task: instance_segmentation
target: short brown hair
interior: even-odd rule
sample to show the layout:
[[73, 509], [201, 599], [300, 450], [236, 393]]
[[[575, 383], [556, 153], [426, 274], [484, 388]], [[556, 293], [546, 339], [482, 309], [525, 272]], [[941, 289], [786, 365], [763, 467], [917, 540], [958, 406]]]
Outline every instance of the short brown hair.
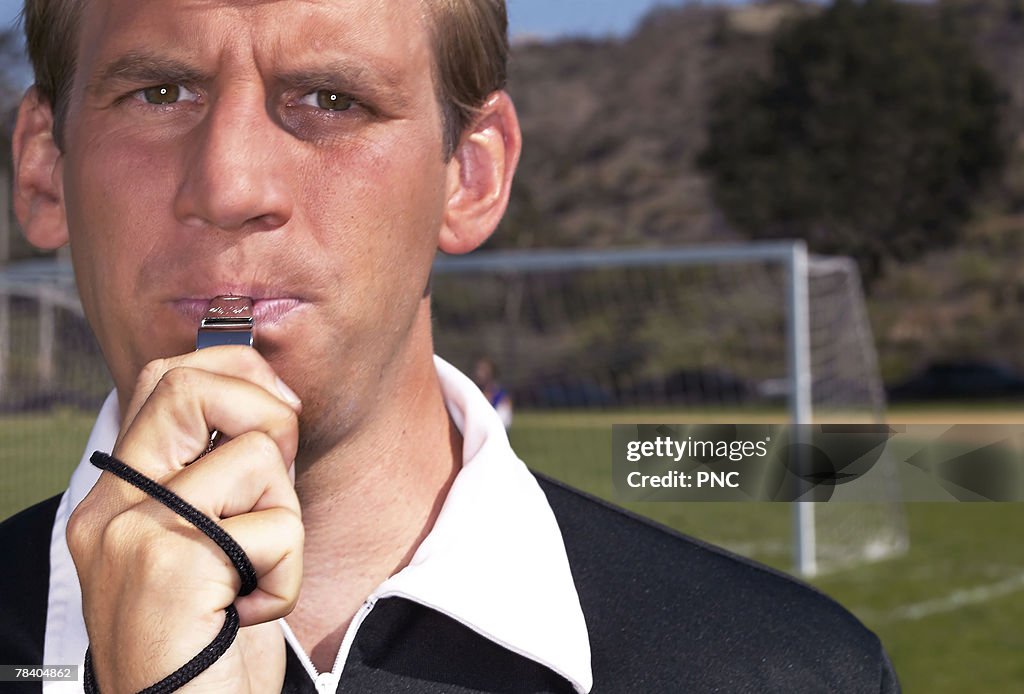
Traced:
[[63, 125], [66, 118], [70, 89], [76, 64], [78, 25], [82, 6], [86, 0], [25, 0], [23, 16], [27, 50], [34, 70], [36, 88], [42, 98], [50, 104], [54, 115], [54, 139], [63, 150]]
[[[434, 46], [434, 79], [442, 112], [445, 159], [450, 158], [462, 133], [489, 94], [503, 88], [506, 84], [508, 49], [506, 0], [423, 0], [430, 23]], [[36, 89], [52, 107], [54, 114], [54, 136], [59, 146], [63, 145], [63, 127], [67, 112], [70, 89], [74, 74], [78, 43], [78, 25], [82, 7], [87, 0], [25, 0], [23, 14], [27, 48], [34, 69]]]
[[430, 25], [433, 33], [437, 98], [441, 106], [444, 130], [445, 158], [450, 157], [466, 127], [489, 94], [505, 87], [507, 76], [508, 44], [507, 31], [507, 16], [505, 0], [424, 0], [431, 19]]

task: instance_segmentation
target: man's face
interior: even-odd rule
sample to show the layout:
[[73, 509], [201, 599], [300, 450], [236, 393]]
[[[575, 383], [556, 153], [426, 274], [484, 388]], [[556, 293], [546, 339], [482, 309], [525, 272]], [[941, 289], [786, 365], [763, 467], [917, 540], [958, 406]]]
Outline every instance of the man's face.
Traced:
[[89, 0], [83, 14], [78, 62], [66, 128], [63, 183], [74, 264], [83, 302], [120, 390], [129, 392], [141, 367], [151, 359], [191, 351], [201, 315], [210, 297], [239, 293], [256, 299], [257, 347], [303, 399], [306, 417], [339, 425], [379, 388], [388, 364], [403, 358], [427, 280], [445, 208], [446, 178], [439, 107], [435, 99], [429, 34], [419, 1], [339, 0], [219, 2], [212, 0]]

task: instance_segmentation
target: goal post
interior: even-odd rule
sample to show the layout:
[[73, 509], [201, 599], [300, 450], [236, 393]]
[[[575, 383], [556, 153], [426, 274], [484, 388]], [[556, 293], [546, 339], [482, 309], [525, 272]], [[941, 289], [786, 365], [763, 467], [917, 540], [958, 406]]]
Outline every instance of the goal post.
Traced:
[[[789, 395], [790, 423], [795, 425], [812, 423], [812, 390], [810, 340], [810, 321], [808, 255], [805, 243], [798, 241], [791, 244], [786, 262], [787, 266], [787, 355], [790, 389]], [[794, 530], [794, 569], [803, 576], [814, 577], [818, 572], [816, 553], [816, 525], [812, 502], [797, 501], [793, 506]]]
[[[588, 428], [585, 412], [622, 416], [633, 410], [650, 410], [663, 421], [672, 412], [734, 422], [776, 411], [778, 420], [811, 424], [816, 409], [855, 421], [882, 421], [885, 401], [856, 266], [851, 259], [811, 256], [801, 240], [735, 245], [601, 250], [583, 249], [478, 252], [464, 257], [439, 257], [433, 279], [436, 351], [468, 371], [478, 356], [492, 357], [505, 372], [504, 383], [527, 413], [543, 413], [543, 427], [572, 412], [582, 429]], [[796, 571], [807, 577], [855, 562], [897, 554], [907, 547], [903, 508], [847, 504], [825, 511], [822, 504], [799, 502], [792, 504], [792, 562]], [[685, 331], [664, 327], [652, 332], [650, 325], [674, 318], [686, 323]], [[778, 544], [777, 540], [749, 543], [732, 541], [734, 547]], [[589, 437], [566, 430], [564, 437]]]

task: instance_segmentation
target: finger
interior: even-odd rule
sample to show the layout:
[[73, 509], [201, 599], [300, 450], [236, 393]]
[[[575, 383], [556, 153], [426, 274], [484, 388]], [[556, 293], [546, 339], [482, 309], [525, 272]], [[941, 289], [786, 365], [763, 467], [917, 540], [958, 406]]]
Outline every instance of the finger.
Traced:
[[298, 443], [298, 423], [296, 411], [280, 399], [269, 394], [262, 388], [242, 379], [222, 376], [196, 368], [178, 367], [165, 373], [115, 450], [114, 455], [150, 478], [161, 481], [178, 472], [207, 449], [210, 429], [216, 429], [233, 438], [250, 431], [259, 431], [270, 437], [276, 444], [284, 461], [294, 461]]
[[214, 347], [170, 358], [154, 360], [146, 365], [138, 376], [132, 398], [122, 417], [122, 425], [118, 442], [130, 427], [143, 406], [167, 372], [180, 367], [198, 368], [216, 374], [246, 380], [262, 388], [275, 397], [282, 399], [297, 411], [301, 411], [301, 402], [291, 389], [281, 380], [259, 352], [249, 347], [235, 345]]
[[272, 508], [282, 508], [297, 516], [301, 514], [299, 503], [287, 471], [287, 465], [273, 439], [261, 432], [250, 431], [232, 439], [185, 469], [168, 481], [167, 487], [209, 517], [219, 520]]
[[283, 617], [290, 613], [297, 602], [302, 579], [304, 531], [300, 517], [287, 509], [275, 508], [228, 518], [221, 523], [223, 529], [230, 534], [243, 549], [253, 565], [258, 578], [258, 588], [250, 595], [238, 597], [235, 602], [243, 627]]

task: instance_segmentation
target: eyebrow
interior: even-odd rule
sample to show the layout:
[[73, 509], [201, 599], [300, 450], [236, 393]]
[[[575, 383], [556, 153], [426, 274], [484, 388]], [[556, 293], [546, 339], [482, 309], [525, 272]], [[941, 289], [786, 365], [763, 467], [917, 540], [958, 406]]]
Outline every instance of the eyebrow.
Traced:
[[[214, 76], [179, 60], [156, 55], [141, 51], [131, 51], [103, 66], [86, 85], [86, 92], [95, 94], [114, 89], [121, 84], [204, 84], [213, 81]], [[274, 76], [276, 80], [291, 87], [309, 89], [339, 87], [355, 91], [361, 86], [376, 92], [391, 92], [402, 84], [401, 71], [386, 63], [376, 63], [369, 67], [361, 61], [355, 61], [343, 58], [336, 58], [319, 65], [282, 71]]]
[[102, 92], [109, 88], [111, 83], [154, 84], [196, 84], [210, 81], [211, 76], [181, 61], [136, 51], [132, 51], [114, 60], [101, 68], [87, 85], [86, 90], [91, 93]]
[[400, 72], [389, 65], [381, 64], [366, 65], [361, 61], [357, 62], [341, 58], [336, 58], [314, 67], [285, 70], [276, 76], [278, 80], [294, 87], [305, 88], [312, 88], [328, 86], [341, 82], [348, 84], [362, 84], [383, 89], [394, 89], [402, 84]]

